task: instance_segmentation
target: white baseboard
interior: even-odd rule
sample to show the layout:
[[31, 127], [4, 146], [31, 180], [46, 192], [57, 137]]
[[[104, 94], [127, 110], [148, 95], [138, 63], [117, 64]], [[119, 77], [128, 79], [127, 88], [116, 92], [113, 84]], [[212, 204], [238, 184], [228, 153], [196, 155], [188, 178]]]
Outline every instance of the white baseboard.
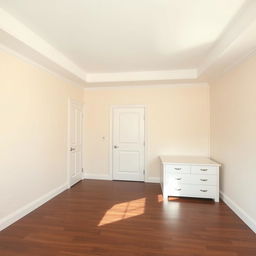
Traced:
[[[104, 180], [112, 180], [111, 176], [109, 175], [96, 174], [90, 173], [85, 173], [83, 178], [86, 179]], [[158, 177], [147, 177], [145, 181], [145, 182], [150, 183], [160, 183], [160, 178]]]
[[145, 181], [145, 182], [150, 183], [160, 183], [160, 177], [147, 177]]
[[84, 175], [84, 179], [89, 179], [104, 180], [112, 180], [111, 176], [109, 175], [96, 174], [90, 173], [85, 173]]
[[221, 199], [231, 208], [234, 212], [252, 231], [256, 233], [256, 221], [250, 216], [241, 208], [229, 197], [226, 194], [221, 191], [220, 194]]
[[4, 229], [23, 217], [34, 210], [42, 205], [59, 194], [64, 191], [68, 188], [68, 184], [64, 184], [58, 187], [59, 188], [54, 189], [46, 194], [28, 204], [19, 209], [0, 220], [0, 231]]

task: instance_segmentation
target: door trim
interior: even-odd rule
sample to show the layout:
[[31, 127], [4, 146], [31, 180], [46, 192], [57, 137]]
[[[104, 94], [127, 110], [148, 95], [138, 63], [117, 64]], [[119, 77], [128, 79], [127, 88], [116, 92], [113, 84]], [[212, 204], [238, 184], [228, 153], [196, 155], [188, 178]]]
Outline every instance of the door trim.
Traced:
[[82, 109], [82, 120], [81, 139], [82, 143], [81, 148], [82, 153], [81, 155], [81, 159], [83, 171], [82, 176], [82, 181], [84, 178], [84, 165], [83, 161], [84, 157], [84, 119], [84, 112], [85, 112], [83, 103], [77, 100], [73, 99], [69, 97], [68, 100], [68, 111], [67, 123], [68, 121], [67, 130], [67, 169], [66, 167], [67, 173], [66, 177], [67, 181], [67, 187], [69, 188], [71, 187], [70, 180], [70, 141], [70, 108], [72, 103], [76, 104], [81, 105]]
[[145, 139], [144, 156], [144, 166], [145, 170], [144, 177], [144, 182], [146, 182], [148, 177], [147, 165], [146, 165], [148, 157], [148, 123], [147, 110], [147, 106], [145, 105], [134, 105], [130, 104], [128, 105], [112, 105], [110, 108], [110, 116], [109, 143], [109, 172], [110, 180], [113, 180], [113, 120], [113, 113], [114, 109], [119, 108], [144, 108], [144, 113], [145, 117], [144, 124], [144, 135]]

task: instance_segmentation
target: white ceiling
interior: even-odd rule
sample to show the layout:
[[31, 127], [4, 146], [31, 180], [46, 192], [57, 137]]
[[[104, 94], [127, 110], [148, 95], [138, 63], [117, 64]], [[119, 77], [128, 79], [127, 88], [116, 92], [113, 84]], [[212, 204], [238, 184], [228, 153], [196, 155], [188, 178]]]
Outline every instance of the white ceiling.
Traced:
[[[95, 82], [159, 80], [198, 79], [199, 71], [207, 61], [207, 57], [211, 55], [214, 48], [232, 26], [236, 19], [249, 10], [249, 5], [255, 5], [256, 1], [236, 0], [107, 0], [45, 0], [41, 1], [29, 0], [0, 0], [0, 6], [5, 15], [0, 16], [2, 26], [2, 35], [0, 39], [5, 46], [10, 47], [12, 39], [6, 39], [6, 34], [12, 37], [16, 37], [19, 41], [36, 51], [78, 78], [83, 82], [91, 83]], [[50, 47], [52, 54], [47, 55], [39, 51], [39, 40], [44, 40], [45, 48]], [[56, 60], [60, 55], [65, 61]], [[15, 51], [19, 50], [19, 46], [15, 46]], [[243, 28], [240, 28], [239, 33], [235, 30], [237, 36]], [[21, 33], [16, 33], [19, 28]], [[27, 33], [21, 31], [27, 29]], [[229, 46], [232, 42], [225, 46]]]

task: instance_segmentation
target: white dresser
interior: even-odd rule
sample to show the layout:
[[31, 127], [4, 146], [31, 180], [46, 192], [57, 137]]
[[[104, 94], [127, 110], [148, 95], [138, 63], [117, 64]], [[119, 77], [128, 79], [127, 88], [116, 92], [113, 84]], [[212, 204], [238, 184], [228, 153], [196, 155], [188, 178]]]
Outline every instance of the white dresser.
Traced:
[[163, 195], [164, 200], [168, 200], [168, 196], [185, 197], [210, 198], [215, 200], [215, 202], [219, 202], [219, 170], [220, 164], [213, 161], [208, 158], [198, 157], [169, 156], [161, 156], [160, 158], [162, 163], [161, 174], [161, 184]]

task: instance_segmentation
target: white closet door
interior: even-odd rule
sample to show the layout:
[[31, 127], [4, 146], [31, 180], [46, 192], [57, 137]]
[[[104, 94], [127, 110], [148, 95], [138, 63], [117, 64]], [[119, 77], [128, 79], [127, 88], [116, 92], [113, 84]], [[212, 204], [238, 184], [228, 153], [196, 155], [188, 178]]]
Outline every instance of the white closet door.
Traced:
[[145, 112], [143, 107], [121, 107], [119, 108], [114, 108], [113, 111], [113, 175], [113, 179], [116, 180], [144, 181], [144, 173], [145, 165], [144, 161], [145, 141]]
[[70, 101], [69, 114], [69, 166], [69, 170], [70, 186], [74, 185], [76, 183], [82, 179], [82, 139], [83, 109], [82, 104], [77, 103], [79, 102]]

